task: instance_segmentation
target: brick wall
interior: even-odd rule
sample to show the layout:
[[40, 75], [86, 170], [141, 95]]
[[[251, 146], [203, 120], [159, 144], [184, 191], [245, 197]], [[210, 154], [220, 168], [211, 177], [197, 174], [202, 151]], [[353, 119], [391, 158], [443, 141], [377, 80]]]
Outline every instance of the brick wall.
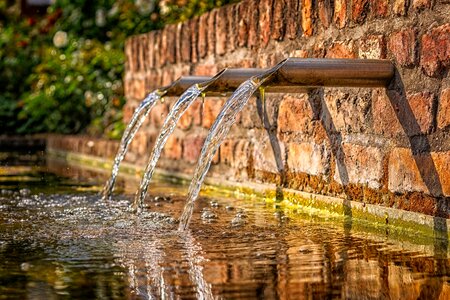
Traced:
[[[169, 25], [163, 29], [129, 38], [126, 45], [127, 65], [124, 79], [126, 91], [125, 121], [129, 120], [139, 101], [153, 89], [170, 83], [182, 75], [212, 75], [224, 67], [269, 67], [286, 57], [347, 58], [387, 58], [394, 62], [398, 72], [389, 89], [326, 88], [302, 94], [269, 94], [265, 102], [252, 98], [221, 147], [209, 175], [239, 181], [270, 182], [285, 187], [449, 218], [450, 174], [450, 0], [261, 0], [244, 0], [237, 4], [223, 7], [181, 24]], [[158, 166], [191, 174], [208, 131], [226, 98], [220, 97], [207, 97], [196, 102], [182, 118], [168, 143]], [[145, 164], [162, 122], [176, 99], [168, 98], [154, 108], [149, 119], [137, 136], [126, 161]]]

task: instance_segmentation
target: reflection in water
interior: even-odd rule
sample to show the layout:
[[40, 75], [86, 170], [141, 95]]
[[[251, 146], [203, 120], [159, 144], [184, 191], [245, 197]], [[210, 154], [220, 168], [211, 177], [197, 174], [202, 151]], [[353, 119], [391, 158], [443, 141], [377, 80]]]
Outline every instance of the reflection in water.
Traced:
[[[150, 196], [144, 206], [145, 210], [138, 217], [129, 210], [130, 196], [119, 195], [117, 201], [103, 203], [95, 193], [78, 192], [81, 183], [47, 175], [38, 188], [39, 180], [28, 190], [12, 185], [11, 176], [27, 170], [27, 178], [42, 178], [43, 172], [34, 173], [29, 168], [19, 169], [2, 168], [0, 181], [0, 298], [22, 298], [43, 299], [62, 298], [159, 299], [203, 299], [224, 298], [228, 299], [255, 298], [278, 299], [344, 298], [355, 299], [450, 299], [449, 249], [437, 247], [439, 239], [426, 242], [393, 240], [388, 236], [358, 231], [357, 224], [353, 224], [351, 232], [337, 222], [311, 217], [308, 213], [285, 211], [260, 202], [216, 197], [214, 206], [210, 205], [212, 199], [200, 197], [198, 210], [188, 232], [178, 233], [176, 220], [183, 205], [183, 197], [173, 196], [166, 198]], [[231, 223], [237, 214], [246, 215], [245, 223], [233, 227]], [[198, 217], [206, 208], [218, 217], [212, 220]], [[228, 210], [226, 206], [234, 206], [235, 210]], [[69, 173], [64, 166], [64, 173]]]

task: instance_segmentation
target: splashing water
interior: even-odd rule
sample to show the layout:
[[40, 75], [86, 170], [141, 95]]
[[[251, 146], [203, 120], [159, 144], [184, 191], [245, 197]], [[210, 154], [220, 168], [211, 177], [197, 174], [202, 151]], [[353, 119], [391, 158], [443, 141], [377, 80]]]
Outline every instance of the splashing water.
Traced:
[[200, 191], [202, 184], [216, 152], [228, 133], [232, 125], [235, 123], [237, 114], [241, 111], [249, 99], [260, 86], [268, 79], [286, 62], [284, 60], [273, 68], [259, 75], [253, 77], [242, 83], [227, 101], [223, 107], [211, 128], [206, 139], [201, 152], [194, 175], [190, 184], [187, 201], [180, 219], [179, 230], [182, 231], [187, 228], [191, 219], [195, 201]]
[[103, 200], [110, 200], [114, 187], [119, 170], [120, 164], [124, 158], [128, 148], [135, 135], [145, 120], [151, 110], [157, 101], [164, 95], [164, 91], [158, 89], [149, 94], [139, 105], [136, 109], [122, 137], [120, 145], [114, 161], [110, 178], [107, 182], [102, 192]]
[[203, 96], [205, 89], [218, 79], [226, 71], [223, 70], [209, 80], [192, 86], [183, 93], [173, 107], [164, 122], [151, 154], [142, 179], [139, 190], [136, 195], [133, 205], [133, 209], [139, 212], [142, 208], [143, 202], [146, 196], [149, 184], [153, 175], [157, 162], [166, 143], [169, 137], [173, 132], [178, 121], [185, 112], [201, 93]]

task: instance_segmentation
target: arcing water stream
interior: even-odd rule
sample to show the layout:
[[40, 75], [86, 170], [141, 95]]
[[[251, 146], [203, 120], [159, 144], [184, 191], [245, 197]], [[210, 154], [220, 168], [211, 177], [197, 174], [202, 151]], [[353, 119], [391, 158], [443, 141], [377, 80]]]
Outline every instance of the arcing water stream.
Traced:
[[252, 77], [241, 84], [238, 88], [226, 102], [212, 126], [205, 141], [189, 188], [187, 201], [180, 219], [179, 230], [186, 230], [191, 219], [195, 201], [197, 198], [206, 175], [210, 167], [213, 157], [230, 130], [231, 126], [235, 123], [237, 114], [241, 111], [250, 98], [258, 88], [274, 74], [286, 61], [282, 61], [271, 69], [259, 75]]
[[184, 92], [177, 101], [169, 113], [160, 131], [160, 133], [156, 141], [142, 179], [139, 190], [136, 196], [133, 206], [134, 210], [140, 210], [144, 199], [147, 193], [148, 187], [158, 160], [165, 145], [169, 137], [173, 132], [179, 119], [190, 106], [198, 97], [203, 92], [213, 83], [218, 79], [219, 79], [225, 70], [222, 70], [211, 79], [202, 83], [195, 84]]
[[110, 179], [106, 183], [102, 192], [103, 198], [105, 200], [110, 200], [114, 187], [119, 170], [120, 164], [124, 158], [130, 143], [153, 107], [158, 100], [165, 94], [165, 91], [157, 89], [148, 95], [139, 105], [136, 109], [123, 135], [118, 151], [114, 160]]

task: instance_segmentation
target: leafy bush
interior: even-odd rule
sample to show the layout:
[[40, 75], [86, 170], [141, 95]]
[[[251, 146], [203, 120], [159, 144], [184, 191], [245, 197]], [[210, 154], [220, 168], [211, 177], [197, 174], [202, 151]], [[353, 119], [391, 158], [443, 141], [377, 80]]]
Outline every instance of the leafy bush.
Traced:
[[123, 51], [125, 39], [130, 35], [147, 32], [161, 27], [165, 24], [181, 21], [223, 4], [236, 1], [199, 0], [185, 1], [127, 0], [57, 0], [48, 10], [47, 15], [38, 20], [32, 18], [24, 19], [20, 17], [17, 9], [0, 1], [0, 125], [5, 133], [27, 133], [48, 132], [71, 133], [86, 132], [92, 135], [105, 135], [112, 138], [119, 138], [125, 126], [121, 123], [124, 100], [122, 81], [125, 57]]

